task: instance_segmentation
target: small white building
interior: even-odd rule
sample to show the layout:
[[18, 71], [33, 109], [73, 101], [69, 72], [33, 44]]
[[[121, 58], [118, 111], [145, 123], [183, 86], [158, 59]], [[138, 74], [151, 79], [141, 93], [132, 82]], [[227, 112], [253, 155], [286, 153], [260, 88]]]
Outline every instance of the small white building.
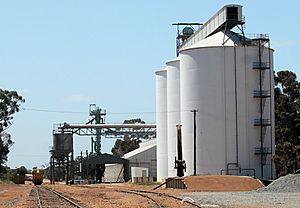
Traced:
[[[140, 147], [124, 155], [123, 158], [129, 160], [129, 178], [132, 178], [132, 173], [131, 175], [132, 168], [138, 171], [135, 173], [139, 173], [140, 170], [141, 172], [141, 176], [135, 176], [133, 177], [138, 177], [149, 176], [156, 180], [157, 176], [156, 147], [157, 146], [156, 141], [156, 139], [151, 139], [151, 140], [140, 143]], [[105, 167], [105, 171], [104, 175], [103, 182], [124, 182], [124, 169], [122, 164], [106, 164]], [[146, 169], [146, 175], [144, 174]]]
[[156, 139], [151, 139], [151, 140], [140, 143], [140, 147], [124, 155], [123, 158], [129, 160], [130, 176], [131, 178], [131, 171], [132, 167], [138, 167], [147, 168], [148, 170], [147, 172], [147, 176], [153, 177], [155, 180], [157, 177], [157, 158], [156, 160], [157, 153], [156, 148], [157, 146]]

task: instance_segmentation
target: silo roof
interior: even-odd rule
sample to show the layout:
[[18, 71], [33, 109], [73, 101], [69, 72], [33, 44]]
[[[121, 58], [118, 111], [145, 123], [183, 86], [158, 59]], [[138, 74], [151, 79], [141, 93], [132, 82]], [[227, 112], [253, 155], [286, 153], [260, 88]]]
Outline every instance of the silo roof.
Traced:
[[230, 46], [237, 46], [242, 45], [241, 40], [242, 36], [238, 34], [231, 31], [229, 31], [225, 33], [221, 31], [208, 37], [192, 45], [181, 50], [182, 51], [195, 48], [211, 47]]
[[174, 59], [169, 60], [165, 63], [167, 64], [171, 64], [170, 63], [179, 61], [181, 60], [177, 57]]

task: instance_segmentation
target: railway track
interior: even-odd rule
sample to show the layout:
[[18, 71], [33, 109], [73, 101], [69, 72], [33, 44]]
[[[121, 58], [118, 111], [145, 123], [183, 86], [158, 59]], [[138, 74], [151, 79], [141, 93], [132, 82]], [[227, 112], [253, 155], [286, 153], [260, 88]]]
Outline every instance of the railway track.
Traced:
[[163, 208], [166, 206], [164, 206], [158, 201], [152, 197], [149, 196], [140, 192], [139, 192], [132, 190], [117, 190], [117, 192], [120, 192], [129, 194], [133, 194], [141, 196], [148, 199], [149, 200], [153, 203], [154, 203], [155, 206], [159, 208]]
[[36, 186], [32, 189], [31, 193], [31, 197], [32, 195], [36, 204], [39, 208], [59, 208], [57, 207], [66, 208], [84, 208], [76, 202], [75, 203], [74, 199], [71, 199], [63, 195], [63, 194], [46, 187], [42, 186]]
[[[77, 186], [69, 186], [68, 193], [75, 197], [76, 196], [82, 201], [81, 197], [85, 197], [89, 197], [93, 199], [96, 207], [150, 207], [165, 208], [170, 207], [174, 208], [178, 207], [183, 208], [191, 208], [195, 207], [200, 208], [201, 206], [191, 201], [185, 199], [183, 200], [176, 196], [164, 193], [142, 189], [129, 189], [124, 187], [120, 187], [104, 186], [98, 187], [84, 186], [81, 185]], [[56, 201], [57, 205], [52, 204], [50, 205], [46, 205], [42, 196], [39, 196], [42, 206], [38, 206], [41, 207], [82, 207], [79, 205], [71, 205], [65, 202], [58, 202], [62, 200], [50, 198], [51, 202]], [[34, 192], [36, 197], [39, 195], [47, 195], [46, 200], [49, 196], [49, 189], [45, 190], [48, 193], [44, 194], [43, 193], [45, 187], [39, 185], [36, 190], [31, 191]], [[64, 188], [56, 187], [56, 191], [57, 189], [63, 191]], [[86, 196], [77, 193], [88, 193]], [[38, 200], [35, 200], [35, 205], [38, 204]], [[86, 191], [82, 189], [91, 189]], [[86, 198], [82, 200], [87, 202]], [[51, 192], [54, 192], [51, 188]]]
[[[184, 200], [178, 197], [164, 193], [157, 192], [144, 190], [136, 189], [126, 189], [120, 188], [122, 189], [108, 188], [112, 191], [113, 191], [124, 194], [129, 194], [139, 196], [144, 198], [150, 202], [150, 207], [156, 207], [160, 208], [171, 207], [178, 207], [182, 208], [187, 207], [191, 208], [195, 207], [200, 208], [202, 207], [194, 202], [195, 201]], [[78, 187], [90, 189], [101, 189], [105, 192], [103, 189], [108, 189], [105, 187], [100, 188], [98, 187], [94, 187], [83, 185], [79, 185]]]
[[[182, 199], [175, 196], [174, 196], [167, 194], [155, 192], [142, 190], [117, 190], [117, 192], [121, 192], [125, 193], [138, 195], [146, 198], [153, 202], [154, 206], [159, 207], [157, 208], [174, 207], [179, 207], [177, 206], [184, 207], [195, 207], [200, 208], [202, 207], [193, 202], [189, 201], [182, 201]], [[170, 200], [171, 198], [173, 201], [172, 203]], [[175, 205], [177, 204], [178, 206]]]
[[197, 204], [192, 201], [187, 200], [185, 201], [184, 201], [180, 198], [175, 196], [163, 193], [149, 191], [141, 190], [131, 190], [129, 191], [134, 191], [139, 193], [146, 194], [154, 195], [164, 198], [170, 198], [175, 200], [183, 204], [187, 204], [192, 205], [192, 207], [202, 208], [201, 207], [201, 206]]

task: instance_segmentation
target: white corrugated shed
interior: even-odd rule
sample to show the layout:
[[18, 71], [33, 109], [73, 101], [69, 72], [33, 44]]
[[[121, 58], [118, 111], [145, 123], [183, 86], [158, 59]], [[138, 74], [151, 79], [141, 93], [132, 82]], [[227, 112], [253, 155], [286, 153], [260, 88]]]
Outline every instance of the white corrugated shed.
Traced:
[[148, 172], [148, 175], [156, 179], [157, 177], [157, 139], [151, 139], [151, 140], [140, 143], [140, 147], [130, 152], [126, 153], [123, 157], [124, 158], [128, 160], [129, 160], [130, 174], [131, 176], [131, 167], [142, 167], [147, 168]]
[[[134, 156], [144, 152], [147, 150], [152, 149], [150, 148], [156, 147], [157, 143], [157, 139], [151, 139], [151, 140], [144, 142], [140, 143], [140, 147], [130, 152], [126, 153], [123, 157], [124, 159], [128, 159]], [[147, 155], [145, 155], [145, 160], [147, 157]]]

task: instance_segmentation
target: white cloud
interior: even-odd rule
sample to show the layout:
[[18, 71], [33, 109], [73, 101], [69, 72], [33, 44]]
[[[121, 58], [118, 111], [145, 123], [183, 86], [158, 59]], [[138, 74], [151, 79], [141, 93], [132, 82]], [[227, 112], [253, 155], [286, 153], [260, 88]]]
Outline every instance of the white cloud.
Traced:
[[281, 41], [272, 41], [272, 47], [290, 47], [299, 46], [300, 44], [300, 40], [283, 40]]

